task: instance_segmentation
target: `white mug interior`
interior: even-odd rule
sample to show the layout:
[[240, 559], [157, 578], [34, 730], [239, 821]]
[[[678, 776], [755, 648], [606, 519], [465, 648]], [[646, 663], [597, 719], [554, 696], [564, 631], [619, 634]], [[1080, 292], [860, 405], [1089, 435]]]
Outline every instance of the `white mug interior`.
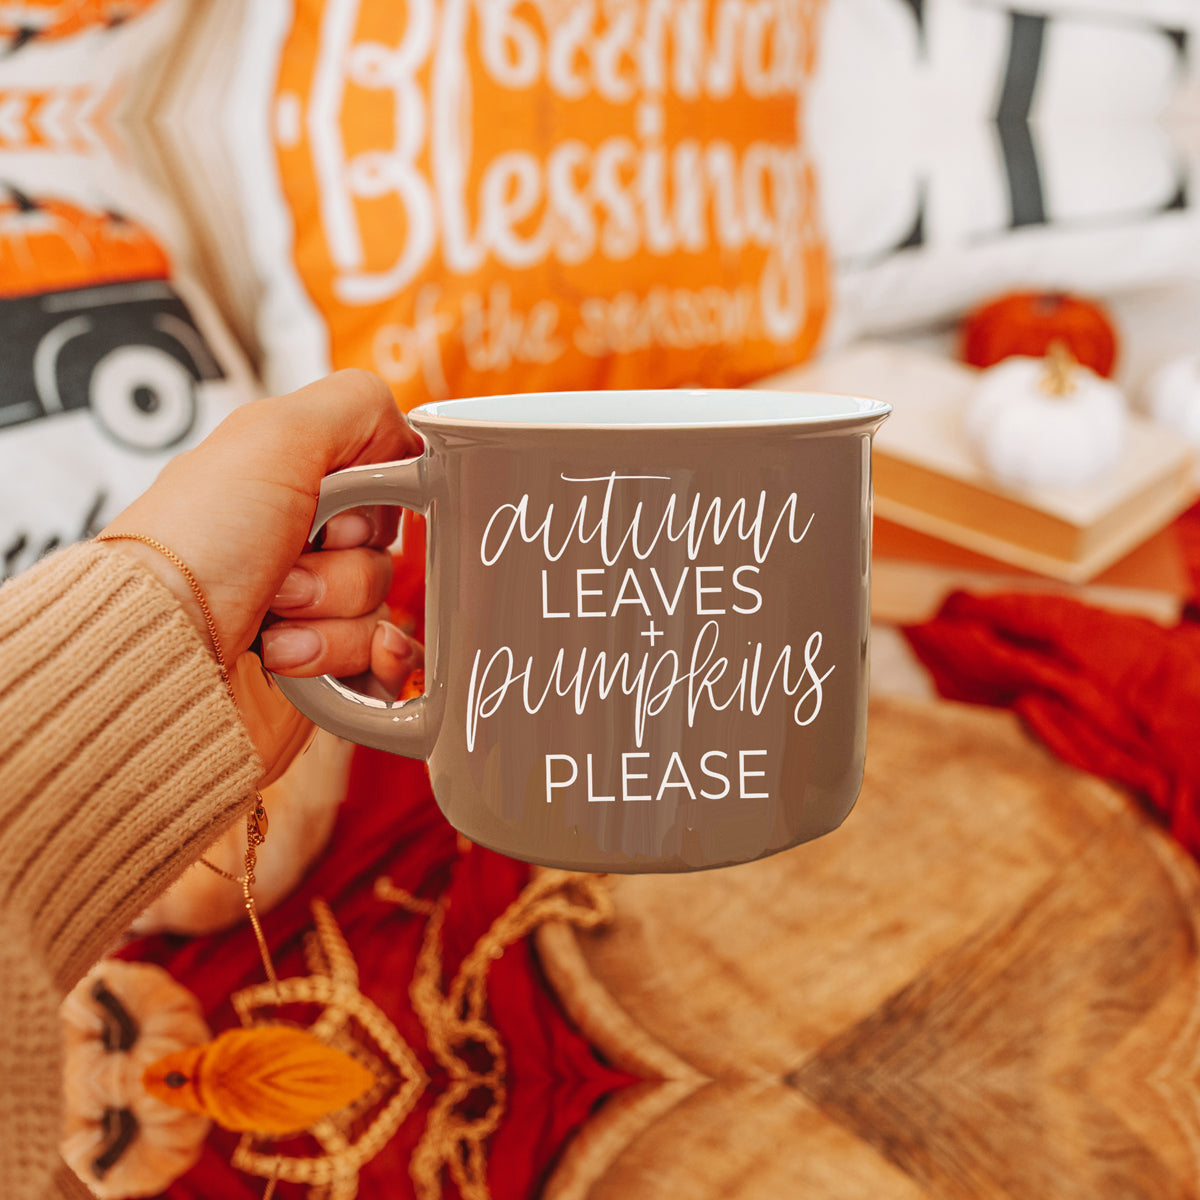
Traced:
[[864, 419], [879, 418], [890, 412], [890, 405], [877, 400], [833, 394], [711, 389], [677, 389], [669, 390], [591, 391], [516, 394], [440, 401], [420, 405], [409, 414], [418, 421], [450, 422], [473, 421], [510, 425], [571, 426], [690, 427], [857, 423]]

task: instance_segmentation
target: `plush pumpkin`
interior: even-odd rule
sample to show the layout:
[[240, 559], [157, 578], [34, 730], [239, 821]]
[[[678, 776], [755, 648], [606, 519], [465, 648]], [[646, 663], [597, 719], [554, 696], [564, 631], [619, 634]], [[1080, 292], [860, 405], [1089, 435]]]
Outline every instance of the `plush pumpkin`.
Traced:
[[1121, 456], [1127, 425], [1127, 409], [1123, 394], [1115, 385], [1075, 362], [1061, 342], [1055, 344], [1048, 358], [1012, 357], [981, 373], [966, 408], [966, 428], [991, 475], [1010, 488], [1073, 486], [1087, 484], [1111, 468]]
[[60, 1007], [64, 1036], [64, 1119], [61, 1152], [64, 1159], [98, 1198], [155, 1196], [198, 1161], [210, 1125], [209, 1117], [167, 1105], [147, 1092], [141, 1080], [155, 1062], [208, 1041], [211, 1035], [196, 997], [156, 965], [106, 960], [93, 969], [71, 992]]
[[1143, 397], [1146, 410], [1156, 422], [1179, 433], [1195, 446], [1200, 447], [1200, 352], [1176, 358], [1164, 364], [1155, 371], [1146, 384]]
[[304, 1029], [278, 1024], [229, 1029], [212, 1039], [197, 998], [159, 966], [108, 959], [92, 970], [69, 994], [60, 1008], [64, 1038], [64, 1120], [60, 1151], [65, 1162], [100, 1200], [156, 1196], [196, 1163], [213, 1122], [228, 1130], [275, 1134], [303, 1131], [320, 1119], [358, 1100], [376, 1084], [376, 1076], [356, 1059]]
[[1080, 297], [1058, 292], [1020, 292], [1007, 295], [984, 305], [967, 316], [962, 327], [962, 358], [971, 365], [985, 369], [1011, 357], [1043, 358], [1055, 341], [1062, 342], [1077, 361], [1100, 376], [1111, 377], [1117, 357], [1117, 335], [1111, 318], [1100, 304]]

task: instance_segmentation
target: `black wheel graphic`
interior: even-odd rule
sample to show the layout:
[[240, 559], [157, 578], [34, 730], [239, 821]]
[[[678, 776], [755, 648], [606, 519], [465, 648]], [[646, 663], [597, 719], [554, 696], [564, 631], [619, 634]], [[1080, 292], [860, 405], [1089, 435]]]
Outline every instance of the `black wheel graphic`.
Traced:
[[130, 448], [141, 451], [159, 450], [176, 444], [188, 435], [194, 424], [197, 408], [194, 377], [191, 372], [170, 353], [153, 345], [133, 344], [118, 347], [103, 356], [92, 370], [89, 385], [89, 403], [97, 419], [110, 436]]

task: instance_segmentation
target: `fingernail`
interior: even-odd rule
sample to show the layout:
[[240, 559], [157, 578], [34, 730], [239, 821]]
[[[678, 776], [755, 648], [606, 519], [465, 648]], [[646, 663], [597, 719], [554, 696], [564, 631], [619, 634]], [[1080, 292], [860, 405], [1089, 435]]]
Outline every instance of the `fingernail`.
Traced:
[[399, 661], [403, 661], [412, 657], [414, 652], [414, 648], [412, 643], [399, 628], [389, 622], [380, 622], [382, 629], [382, 639], [383, 647]]
[[297, 607], [314, 603], [319, 597], [320, 581], [315, 574], [303, 568], [293, 567], [287, 574], [273, 600], [273, 607]]
[[322, 637], [314, 630], [301, 627], [272, 627], [262, 633], [263, 663], [268, 669], [279, 670], [300, 667], [314, 660], [322, 650]]
[[353, 548], [366, 544], [374, 536], [375, 526], [369, 518], [359, 513], [344, 513], [331, 518], [326, 527], [326, 537], [322, 547], [326, 549], [336, 549]]

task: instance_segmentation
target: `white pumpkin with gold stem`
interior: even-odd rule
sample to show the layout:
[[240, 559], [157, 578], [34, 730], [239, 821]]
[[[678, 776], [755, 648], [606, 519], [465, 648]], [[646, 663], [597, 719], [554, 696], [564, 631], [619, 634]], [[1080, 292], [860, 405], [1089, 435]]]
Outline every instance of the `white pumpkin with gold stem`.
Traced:
[[1119, 387], [1077, 363], [1063, 342], [1054, 342], [1046, 358], [1012, 357], [982, 372], [966, 406], [966, 430], [992, 476], [1011, 488], [1073, 487], [1087, 484], [1111, 469], [1121, 456], [1128, 422], [1127, 403]]
[[1146, 383], [1143, 397], [1146, 409], [1156, 422], [1179, 433], [1193, 445], [1200, 447], [1200, 353], [1192, 353], [1170, 360], [1157, 369]]

